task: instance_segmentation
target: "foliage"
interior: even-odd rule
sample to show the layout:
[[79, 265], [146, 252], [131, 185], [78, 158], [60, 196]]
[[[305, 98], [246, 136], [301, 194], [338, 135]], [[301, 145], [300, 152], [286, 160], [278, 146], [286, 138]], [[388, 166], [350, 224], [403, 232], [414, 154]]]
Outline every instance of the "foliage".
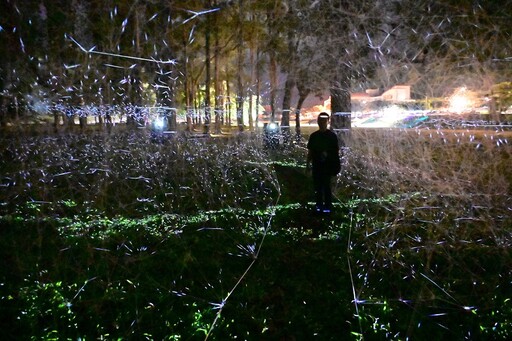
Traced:
[[235, 339], [407, 339], [446, 338], [501, 339], [510, 338], [512, 331], [511, 289], [510, 174], [507, 169], [512, 152], [506, 132], [365, 130], [353, 130], [343, 155], [344, 171], [336, 179], [337, 202], [332, 216], [310, 215], [310, 190], [304, 170], [304, 149], [301, 143], [266, 152], [257, 138], [242, 134], [230, 139], [188, 139], [181, 137], [161, 143], [151, 142], [138, 132], [91, 139], [86, 136], [22, 137], [0, 142], [1, 185], [0, 190], [0, 255], [5, 262], [0, 271], [1, 324], [5, 339], [143, 339], [156, 340]]
[[506, 111], [512, 104], [512, 82], [504, 82], [497, 84], [492, 87], [492, 93], [496, 100], [498, 107], [499, 111]]

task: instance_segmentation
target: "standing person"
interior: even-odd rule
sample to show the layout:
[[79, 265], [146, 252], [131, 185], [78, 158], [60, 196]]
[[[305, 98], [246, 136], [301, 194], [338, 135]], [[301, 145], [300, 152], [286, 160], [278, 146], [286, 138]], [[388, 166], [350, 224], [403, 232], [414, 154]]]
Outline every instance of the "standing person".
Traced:
[[328, 129], [329, 116], [325, 111], [318, 115], [317, 121], [319, 129], [310, 135], [307, 146], [308, 151], [307, 160], [307, 170], [312, 169], [312, 175], [315, 194], [315, 198], [316, 204], [315, 208], [317, 213], [330, 213], [332, 209], [332, 202], [331, 181], [332, 177], [339, 173], [341, 166], [339, 156], [339, 144], [338, 139], [335, 133]]

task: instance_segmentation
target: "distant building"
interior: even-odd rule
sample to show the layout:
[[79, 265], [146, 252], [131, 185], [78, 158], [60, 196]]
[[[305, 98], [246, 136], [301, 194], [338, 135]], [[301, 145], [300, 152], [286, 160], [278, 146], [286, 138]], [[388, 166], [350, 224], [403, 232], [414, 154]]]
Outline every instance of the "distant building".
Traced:
[[[368, 89], [364, 92], [356, 93], [351, 93], [351, 104], [353, 112], [371, 110], [387, 103], [393, 103], [406, 102], [411, 100], [411, 87], [408, 85], [397, 85], [383, 92], [379, 89]], [[301, 110], [301, 119], [305, 121], [314, 121], [319, 113], [323, 111], [331, 112], [331, 100], [329, 91], [325, 91], [321, 93], [310, 94], [303, 103]], [[264, 121], [270, 116], [270, 106], [263, 106], [264, 112], [260, 118]], [[298, 94], [294, 93], [292, 103], [296, 103]], [[293, 110], [290, 117], [291, 120], [295, 119]], [[276, 119], [280, 119], [280, 113], [276, 113]]]
[[390, 103], [406, 102], [411, 100], [411, 87], [407, 85], [397, 85], [385, 91], [381, 94], [379, 89], [369, 89], [362, 93], [352, 93], [351, 95], [352, 111], [361, 111], [367, 108], [377, 107], [381, 104]]
[[404, 85], [397, 85], [386, 91], [381, 95], [383, 101], [394, 102], [398, 102], [409, 101], [411, 98], [411, 91], [410, 86]]
[[[411, 87], [408, 85], [397, 85], [383, 92], [379, 89], [368, 89], [364, 92], [356, 93], [351, 93], [351, 97], [352, 111], [359, 111], [368, 106], [377, 106], [384, 103], [391, 103], [406, 102], [411, 100]], [[327, 92], [320, 95], [309, 95], [304, 104], [301, 113], [305, 117], [317, 114], [322, 111], [330, 111], [331, 107], [331, 103], [330, 94]]]

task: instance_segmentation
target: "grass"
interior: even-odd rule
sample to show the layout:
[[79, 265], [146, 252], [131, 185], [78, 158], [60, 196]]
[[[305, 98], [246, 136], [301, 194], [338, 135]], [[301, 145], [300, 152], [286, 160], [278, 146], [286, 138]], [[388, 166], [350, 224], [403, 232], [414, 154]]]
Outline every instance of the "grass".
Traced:
[[0, 220], [2, 225], [0, 286], [2, 329], [6, 338], [37, 339], [77, 339], [220, 340], [236, 338], [251, 340], [296, 340], [470, 338], [502, 339], [512, 335], [511, 266], [511, 175], [508, 169], [512, 152], [506, 132], [492, 132], [429, 130], [352, 130], [343, 153], [343, 171], [335, 180], [336, 210], [330, 217], [310, 215], [311, 187], [305, 168], [305, 141], [275, 150], [266, 150], [259, 136], [244, 134], [222, 139], [189, 139], [179, 136], [156, 144], [143, 132], [121, 132], [110, 135], [59, 135], [4, 138], [0, 146]]

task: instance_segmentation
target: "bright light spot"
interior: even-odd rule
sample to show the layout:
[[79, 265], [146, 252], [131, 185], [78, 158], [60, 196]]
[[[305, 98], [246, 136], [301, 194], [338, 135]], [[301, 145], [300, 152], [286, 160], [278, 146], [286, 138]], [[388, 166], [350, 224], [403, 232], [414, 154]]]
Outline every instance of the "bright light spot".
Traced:
[[395, 126], [408, 117], [411, 114], [406, 110], [396, 105], [390, 105], [372, 113], [364, 114], [357, 118], [353, 119], [353, 127], [369, 127], [378, 128], [391, 127]]
[[161, 117], [157, 117], [159, 118], [156, 118], [154, 122], [154, 126], [155, 128], [160, 130], [164, 128], [165, 124], [164, 119]]
[[389, 127], [404, 119], [407, 115], [407, 112], [402, 108], [398, 106], [394, 105], [382, 109], [381, 111], [382, 115], [382, 120], [381, 120], [385, 125]]
[[468, 110], [472, 108], [473, 102], [471, 99], [471, 95], [466, 88], [458, 88], [454, 93], [449, 99], [450, 107], [450, 111], [458, 113], [461, 113]]
[[453, 96], [450, 100], [450, 110], [453, 111], [457, 112], [461, 112], [468, 108], [470, 104], [469, 100], [465, 97], [462, 95], [456, 95], [458, 96]]
[[277, 128], [277, 124], [273, 122], [269, 124], [268, 127], [269, 130], [276, 130]]

